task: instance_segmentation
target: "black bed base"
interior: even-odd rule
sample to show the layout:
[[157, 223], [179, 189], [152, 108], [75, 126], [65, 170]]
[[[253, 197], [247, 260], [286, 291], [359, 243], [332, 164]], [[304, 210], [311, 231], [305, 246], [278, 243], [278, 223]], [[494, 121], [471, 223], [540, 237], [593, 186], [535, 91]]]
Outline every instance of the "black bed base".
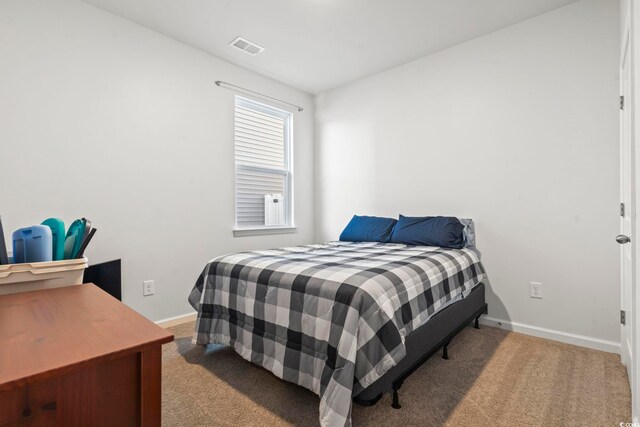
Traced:
[[407, 351], [405, 358], [392, 368], [379, 379], [353, 398], [354, 403], [365, 406], [371, 406], [378, 402], [385, 392], [393, 392], [392, 408], [401, 409], [398, 392], [405, 379], [442, 348], [443, 352], [442, 357], [448, 359], [448, 346], [454, 337], [473, 321], [475, 329], [479, 329], [479, 319], [481, 315], [487, 313], [487, 305], [485, 301], [485, 285], [481, 283], [474, 288], [466, 298], [447, 307], [435, 315], [424, 325], [414, 331], [406, 337], [405, 344]]

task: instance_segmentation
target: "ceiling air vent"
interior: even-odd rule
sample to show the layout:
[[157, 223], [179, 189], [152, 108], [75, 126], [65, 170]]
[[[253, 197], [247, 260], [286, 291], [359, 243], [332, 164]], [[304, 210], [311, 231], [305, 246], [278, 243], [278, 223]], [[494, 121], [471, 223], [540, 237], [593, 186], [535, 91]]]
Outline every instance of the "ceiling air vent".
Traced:
[[264, 48], [260, 46], [241, 37], [237, 37], [237, 38], [230, 42], [229, 44], [234, 47], [239, 49], [251, 55], [256, 55], [264, 51]]

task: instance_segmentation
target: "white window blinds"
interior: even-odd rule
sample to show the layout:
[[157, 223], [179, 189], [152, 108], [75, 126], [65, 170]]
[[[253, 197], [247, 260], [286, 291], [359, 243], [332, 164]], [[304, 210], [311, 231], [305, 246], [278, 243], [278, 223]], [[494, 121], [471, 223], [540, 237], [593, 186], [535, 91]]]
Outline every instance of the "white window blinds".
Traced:
[[236, 227], [240, 229], [285, 226], [292, 225], [291, 204], [292, 193], [291, 178], [291, 113], [237, 96], [235, 107], [235, 153], [236, 175]]

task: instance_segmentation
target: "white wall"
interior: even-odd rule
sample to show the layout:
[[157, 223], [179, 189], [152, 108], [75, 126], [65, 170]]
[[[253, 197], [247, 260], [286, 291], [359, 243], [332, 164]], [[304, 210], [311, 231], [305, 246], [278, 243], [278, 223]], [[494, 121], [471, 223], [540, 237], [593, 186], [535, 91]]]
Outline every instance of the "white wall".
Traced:
[[[353, 214], [386, 215], [452, 215], [476, 219], [478, 245], [490, 277], [489, 312], [493, 318], [619, 343], [619, 280], [617, 243], [619, 190], [618, 171], [618, 3], [614, 0], [583, 0], [557, 10], [319, 96], [316, 103], [316, 219], [318, 240], [335, 239]], [[543, 282], [543, 300], [529, 299], [529, 281]]]
[[[313, 100], [309, 95], [220, 60], [79, 1], [53, 0], [0, 0], [0, 210], [7, 234], [19, 227], [35, 224], [50, 216], [63, 218], [67, 222], [85, 215], [99, 229], [87, 253], [93, 263], [122, 257], [124, 302], [155, 321], [191, 311], [186, 297], [207, 260], [224, 252], [313, 242]], [[218, 78], [303, 105], [306, 111], [295, 114], [295, 208], [298, 234], [233, 238], [234, 217], [233, 93], [212, 84]], [[142, 280], [156, 280], [156, 295], [142, 297]]]

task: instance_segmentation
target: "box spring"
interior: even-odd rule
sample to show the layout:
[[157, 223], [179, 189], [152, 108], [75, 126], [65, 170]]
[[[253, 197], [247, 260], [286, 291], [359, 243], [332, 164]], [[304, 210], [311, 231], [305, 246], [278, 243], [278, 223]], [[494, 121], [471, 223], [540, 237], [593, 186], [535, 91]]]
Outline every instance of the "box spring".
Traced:
[[[467, 297], [450, 305], [434, 315], [429, 321], [405, 337], [406, 355], [397, 365], [393, 367], [380, 378], [353, 398], [355, 403], [367, 406], [375, 404], [385, 393], [393, 390], [397, 391], [406, 378], [441, 348], [446, 346], [456, 334], [471, 322], [487, 311], [487, 306], [485, 302], [485, 285], [481, 283], [472, 289]], [[393, 402], [399, 407], [396, 394]]]

